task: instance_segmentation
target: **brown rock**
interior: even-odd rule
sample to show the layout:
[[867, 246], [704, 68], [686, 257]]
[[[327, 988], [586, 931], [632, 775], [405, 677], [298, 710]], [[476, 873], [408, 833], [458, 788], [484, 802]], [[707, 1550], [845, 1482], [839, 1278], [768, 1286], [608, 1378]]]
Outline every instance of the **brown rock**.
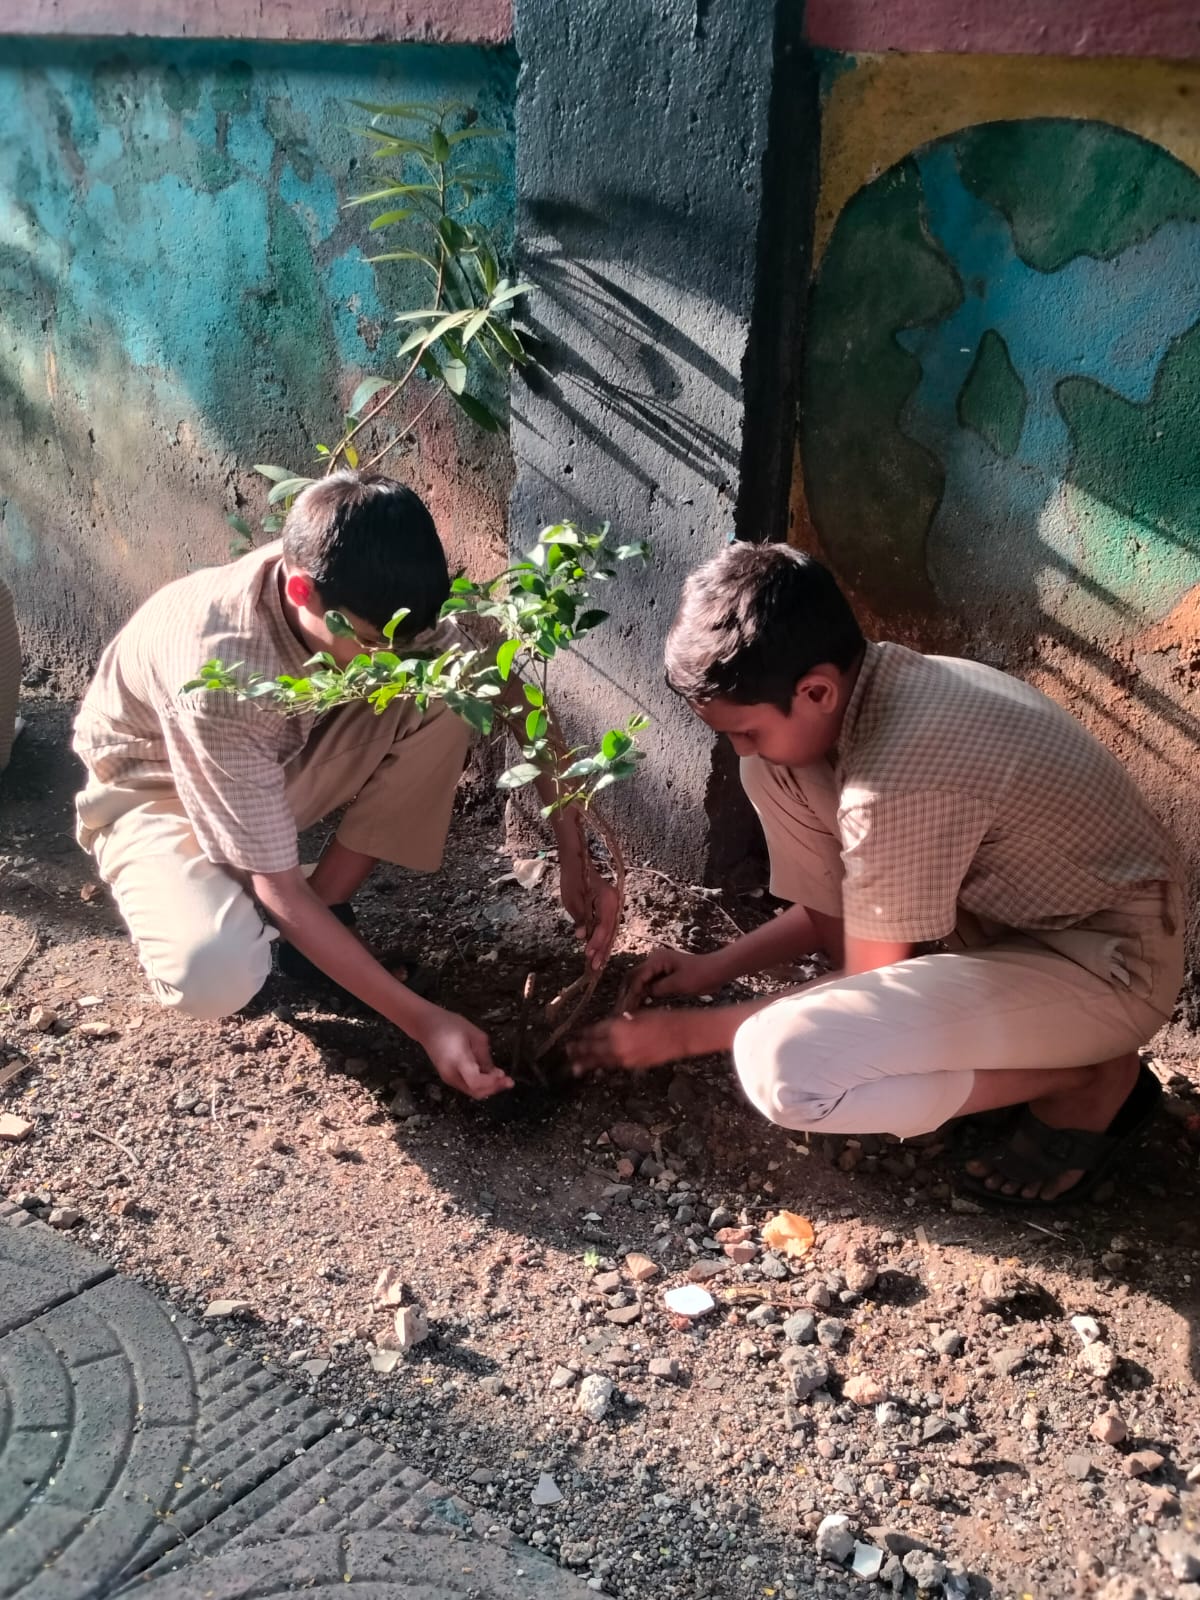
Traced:
[[39, 1032], [45, 1033], [53, 1029], [58, 1019], [57, 1013], [48, 1007], [37, 1005], [30, 1011], [28, 1019], [30, 1026]]
[[626, 1267], [633, 1280], [638, 1283], [645, 1283], [655, 1280], [661, 1273], [661, 1267], [646, 1255], [634, 1252], [626, 1256]]
[[714, 1236], [717, 1242], [723, 1245], [742, 1243], [752, 1240], [754, 1236], [754, 1229], [749, 1226], [730, 1226], [719, 1229]]
[[619, 1307], [607, 1312], [607, 1321], [618, 1326], [627, 1326], [641, 1319], [642, 1312], [640, 1304], [635, 1303], [629, 1306]]
[[1127, 1435], [1127, 1425], [1119, 1413], [1114, 1411], [1100, 1413], [1093, 1421], [1089, 1430], [1093, 1438], [1104, 1444], [1115, 1445], [1123, 1441]]
[[648, 1129], [642, 1125], [631, 1122], [622, 1122], [612, 1126], [608, 1131], [612, 1143], [620, 1149], [630, 1151], [643, 1156], [652, 1154], [654, 1149], [654, 1140]]
[[33, 1123], [12, 1113], [0, 1113], [0, 1142], [18, 1143], [29, 1137], [33, 1130]]
[[874, 1378], [866, 1374], [856, 1374], [847, 1379], [843, 1387], [844, 1397], [854, 1404], [865, 1407], [870, 1407], [881, 1403], [887, 1399], [887, 1390]]
[[625, 1180], [631, 1179], [635, 1174], [635, 1167], [634, 1163], [631, 1159], [624, 1157], [618, 1162], [616, 1170], [618, 1179]]
[[1154, 1450], [1143, 1450], [1132, 1453], [1122, 1459], [1121, 1467], [1125, 1475], [1131, 1477], [1141, 1477], [1154, 1472], [1163, 1465], [1165, 1458]]
[[692, 1263], [687, 1272], [688, 1279], [694, 1283], [703, 1283], [729, 1270], [730, 1263], [726, 1260], [721, 1260], [710, 1258], [703, 1258]]
[[724, 1254], [735, 1264], [747, 1264], [755, 1259], [758, 1253], [757, 1246], [748, 1241], [744, 1242], [727, 1243], [723, 1245]]

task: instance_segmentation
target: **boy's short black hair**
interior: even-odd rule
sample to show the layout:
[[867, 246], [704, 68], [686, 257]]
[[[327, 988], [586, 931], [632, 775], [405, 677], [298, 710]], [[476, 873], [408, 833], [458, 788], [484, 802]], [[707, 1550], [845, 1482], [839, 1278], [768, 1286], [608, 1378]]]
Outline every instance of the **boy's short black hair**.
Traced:
[[817, 666], [827, 663], [846, 671], [866, 647], [861, 628], [832, 574], [818, 561], [784, 544], [734, 543], [688, 577], [666, 644], [667, 685], [691, 703], [723, 698], [742, 704], [770, 704], [785, 712], [791, 708], [796, 684]]
[[408, 638], [433, 626], [450, 592], [450, 580], [445, 555], [432, 516], [419, 496], [407, 486], [382, 475], [343, 470], [329, 475], [305, 489], [293, 504], [282, 530], [282, 551], [289, 564], [309, 575], [327, 609], [347, 611], [381, 629], [400, 608], [410, 612], [399, 633]]

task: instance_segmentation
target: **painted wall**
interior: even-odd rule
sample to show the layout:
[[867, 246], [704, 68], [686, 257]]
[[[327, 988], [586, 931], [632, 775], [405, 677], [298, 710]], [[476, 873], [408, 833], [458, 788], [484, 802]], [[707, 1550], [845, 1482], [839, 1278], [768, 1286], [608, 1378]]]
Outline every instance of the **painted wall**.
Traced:
[[[371, 267], [365, 256], [386, 247], [365, 232], [368, 213], [343, 210], [345, 200], [376, 185], [351, 100], [466, 101], [491, 125], [511, 126], [516, 72], [512, 52], [469, 47], [16, 39], [0, 53], [0, 569], [16, 591], [28, 655], [74, 685], [104, 641], [150, 590], [191, 567], [225, 558], [230, 536], [225, 514], [243, 507], [254, 524], [263, 492], [250, 469], [257, 460], [304, 465], [316, 441], [336, 437], [339, 412], [364, 372], [388, 371], [401, 336], [390, 315], [428, 293], [408, 265]], [[506, 446], [436, 406], [422, 424], [419, 450], [394, 468], [426, 494], [457, 559], [500, 560], [511, 471]], [[501, 185], [487, 221], [511, 238], [512, 154], [500, 145]]]
[[1200, 67], [1160, 63], [889, 55], [825, 60], [821, 189], [804, 361], [802, 419], [791, 536], [826, 553], [880, 632], [975, 656], [1024, 673], [1067, 703], [1129, 764], [1200, 863], [1200, 813], [1194, 805], [1200, 659]]

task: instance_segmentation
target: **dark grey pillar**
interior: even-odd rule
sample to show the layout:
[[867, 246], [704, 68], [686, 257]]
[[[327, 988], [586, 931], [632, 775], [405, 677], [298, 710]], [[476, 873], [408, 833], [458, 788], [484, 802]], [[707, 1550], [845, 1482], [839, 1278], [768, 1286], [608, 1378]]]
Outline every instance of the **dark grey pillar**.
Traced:
[[543, 524], [566, 517], [611, 523], [622, 542], [650, 538], [656, 559], [649, 571], [626, 570], [605, 597], [613, 618], [557, 674], [563, 719], [582, 739], [643, 709], [653, 720], [643, 773], [611, 798], [632, 852], [692, 881], [729, 866], [754, 843], [755, 831], [713, 738], [663, 685], [662, 644], [684, 576], [731, 537], [783, 537], [795, 412], [791, 376], [815, 185], [815, 86], [796, 34], [800, 6], [784, 0], [516, 0], [516, 40], [522, 64], [518, 93], [518, 238], [522, 276], [537, 284], [526, 313], [545, 364], [526, 381], [514, 381], [512, 441], [517, 465], [511, 524], [514, 550], [526, 547]]

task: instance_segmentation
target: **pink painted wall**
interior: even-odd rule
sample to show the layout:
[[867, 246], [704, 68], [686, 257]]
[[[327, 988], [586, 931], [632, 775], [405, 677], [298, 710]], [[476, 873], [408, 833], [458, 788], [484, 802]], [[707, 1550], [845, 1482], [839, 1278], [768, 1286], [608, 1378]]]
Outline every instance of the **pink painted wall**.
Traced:
[[216, 38], [391, 42], [398, 41], [491, 44], [506, 43], [512, 36], [512, 0], [266, 0], [74, 0], [0, 0], [0, 35], [48, 35], [133, 36], [167, 38]]
[[1118, 56], [1200, 59], [1200, 3], [1196, 0], [1047, 0], [969, 0], [808, 0], [805, 16], [806, 35], [813, 45], [848, 52], [897, 51], [996, 54], [1047, 54], [1073, 56]]

